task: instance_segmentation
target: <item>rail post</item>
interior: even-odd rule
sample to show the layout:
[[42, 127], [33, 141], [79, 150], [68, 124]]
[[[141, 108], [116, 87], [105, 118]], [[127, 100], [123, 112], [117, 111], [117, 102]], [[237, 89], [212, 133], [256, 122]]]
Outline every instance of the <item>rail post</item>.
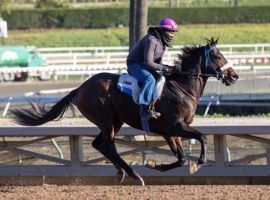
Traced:
[[2, 114], [3, 117], [6, 116], [7, 113], [10, 106], [11, 102], [13, 98], [14, 97], [9, 97], [9, 100], [5, 107], [5, 108]]
[[267, 172], [270, 176], [270, 147], [268, 144], [268, 147], [266, 149], [266, 154], [267, 168], [268, 169]]
[[228, 157], [227, 144], [226, 135], [214, 135], [214, 144], [215, 156], [215, 160], [216, 166], [224, 166], [227, 161], [228, 161]]
[[69, 136], [70, 146], [70, 156], [71, 164], [72, 166], [76, 166], [80, 165], [80, 164], [83, 160], [83, 149], [82, 140], [82, 136]]

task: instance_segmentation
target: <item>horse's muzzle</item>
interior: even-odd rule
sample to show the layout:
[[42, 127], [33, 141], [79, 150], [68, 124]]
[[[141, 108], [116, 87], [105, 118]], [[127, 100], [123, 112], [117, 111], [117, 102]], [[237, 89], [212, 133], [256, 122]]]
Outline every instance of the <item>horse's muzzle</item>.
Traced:
[[222, 79], [222, 83], [223, 83], [227, 86], [233, 85], [235, 82], [236, 84], [236, 82], [239, 78], [240, 77], [236, 74], [232, 76], [224, 76]]

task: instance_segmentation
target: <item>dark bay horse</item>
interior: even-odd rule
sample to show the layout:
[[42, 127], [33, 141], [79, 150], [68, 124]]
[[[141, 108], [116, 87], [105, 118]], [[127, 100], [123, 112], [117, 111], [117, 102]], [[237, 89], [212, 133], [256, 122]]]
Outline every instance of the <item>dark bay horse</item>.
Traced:
[[[184, 47], [179, 55], [171, 74], [166, 76], [166, 83], [161, 98], [157, 101], [155, 106], [156, 110], [162, 114], [160, 118], [156, 119], [150, 119], [149, 123], [151, 132], [162, 135], [168, 143], [173, 153], [179, 159], [175, 162], [170, 164], [152, 165], [151, 168], [163, 171], [169, 170], [184, 165], [186, 159], [181, 142], [181, 137], [189, 139], [193, 138], [199, 141], [201, 146], [201, 151], [198, 164], [202, 164], [206, 162], [205, 153], [205, 147], [206, 137], [200, 132], [189, 126], [193, 120], [199, 99], [203, 93], [204, 88], [209, 77], [215, 77], [222, 80], [224, 84], [229, 85], [233, 84], [238, 78], [238, 76], [231, 66], [228, 66], [227, 61], [216, 47], [217, 41], [212, 37], [205, 46], [198, 46]], [[112, 162], [118, 171], [117, 175], [121, 183], [125, 176], [125, 171], [129, 176], [134, 178], [137, 184], [144, 185], [144, 181], [118, 154], [115, 146], [114, 139], [121, 126], [125, 123], [132, 127], [142, 130], [140, 117], [139, 106], [133, 102], [131, 97], [121, 92], [117, 88], [117, 82], [120, 75], [108, 73], [100, 73], [90, 78], [79, 87], [71, 92], [57, 103], [51, 109], [46, 109], [42, 106], [32, 104], [32, 109], [13, 110], [17, 123], [24, 125], [35, 126], [43, 124], [47, 122], [61, 118], [71, 104], [76, 105], [79, 110], [88, 120], [92, 122], [100, 129], [100, 133], [91, 144], [108, 159]]]

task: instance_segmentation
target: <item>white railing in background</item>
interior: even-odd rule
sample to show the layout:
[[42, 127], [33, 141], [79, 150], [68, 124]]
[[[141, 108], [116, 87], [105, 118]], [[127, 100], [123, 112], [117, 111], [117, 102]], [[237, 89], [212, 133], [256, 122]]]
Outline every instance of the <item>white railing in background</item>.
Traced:
[[[118, 46], [114, 47], [69, 47], [49, 48], [38, 48], [37, 51], [43, 54], [50, 53], [71, 53], [71, 54], [75, 53], [88, 52], [95, 53], [116, 52], [127, 52], [129, 48], [126, 46]], [[241, 52], [262, 53], [270, 53], [270, 43], [261, 43], [257, 44], [219, 44], [218, 47], [220, 50], [225, 52], [226, 53], [231, 54], [235, 52]], [[172, 47], [174, 48], [169, 49], [169, 51], [178, 51], [184, 46], [182, 45], [176, 45]], [[186, 45], [189, 46], [191, 45]]]
[[[75, 66], [82, 65], [93, 65], [98, 64], [103, 68], [108, 65], [113, 64], [125, 64], [128, 53], [128, 47], [124, 46], [120, 46], [116, 47], [72, 47], [50, 48], [41, 48], [36, 50], [47, 60], [47, 64], [55, 66], [64, 65], [71, 65]], [[218, 46], [227, 59], [235, 65], [259, 65], [270, 64], [270, 44], [222, 44]], [[180, 51], [183, 46], [175, 46], [172, 48], [167, 50], [162, 61], [167, 64], [171, 64], [177, 59], [177, 55]]]
[[[79, 76], [83, 80], [88, 78], [98, 73], [104, 72], [120, 74], [121, 73], [127, 73], [125, 64], [105, 65], [98, 65], [60, 65], [56, 66], [56, 65], [45, 67], [33, 67], [23, 68], [19, 67], [9, 68], [0, 68], [0, 73], [5, 73], [9, 74], [21, 72], [28, 72], [30, 77], [42, 77], [42, 74], [46, 74], [46, 78], [47, 77], [51, 78], [49, 79], [58, 80], [60, 76], [64, 76], [66, 80], [71, 76]], [[260, 65], [256, 66], [250, 65], [245, 66], [234, 66], [234, 70], [235, 68], [238, 73], [244, 74], [252, 79], [264, 79], [270, 77], [270, 65]]]
[[[115, 65], [117, 64], [122, 65], [126, 63], [126, 58], [128, 54], [127, 52], [119, 52], [115, 53], [99, 53], [95, 55], [91, 55], [86, 53], [78, 54], [79, 53], [69, 54], [70, 53], [64, 54], [65, 53], [55, 54], [43, 55], [46, 60], [48, 65], [56, 66], [61, 65], [71, 65], [75, 66], [80, 65], [99, 65], [103, 67], [110, 65]], [[225, 55], [226, 59], [235, 65], [251, 65], [266, 64], [270, 64], [270, 53], [268, 54], [231, 54]], [[172, 64], [176, 59], [177, 61], [177, 56], [178, 52], [169, 51], [164, 54], [163, 62], [167, 64]]]
[[[47, 65], [46, 67], [29, 67], [25, 68], [17, 67], [9, 68], [11, 67], [0, 67], [0, 75], [4, 74], [8, 75], [8, 73], [13, 74], [21, 72], [28, 72], [29, 76], [38, 77], [44, 80], [51, 78], [58, 79], [58, 75], [65, 75], [67, 78], [71, 75], [79, 75], [82, 77], [88, 77], [100, 72], [122, 73], [126, 71], [126, 58], [128, 54], [128, 47], [70, 47], [64, 48], [40, 48], [36, 50], [46, 59]], [[269, 70], [270, 62], [270, 44], [239, 44], [235, 45], [231, 44], [223, 45], [219, 45], [219, 46], [228, 61], [232, 63], [237, 70]], [[179, 49], [184, 46], [174, 46], [174, 48], [167, 50], [163, 59], [164, 64], [172, 64], [177, 58], [177, 54], [180, 52]]]

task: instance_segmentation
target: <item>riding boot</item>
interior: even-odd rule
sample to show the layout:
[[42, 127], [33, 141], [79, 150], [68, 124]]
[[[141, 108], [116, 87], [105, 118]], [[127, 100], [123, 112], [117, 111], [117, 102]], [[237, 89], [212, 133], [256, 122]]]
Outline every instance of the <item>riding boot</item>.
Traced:
[[148, 106], [146, 105], [140, 105], [140, 113], [141, 121], [141, 125], [143, 129], [144, 130], [148, 133], [150, 133], [150, 129], [148, 119], [149, 121], [148, 112]]
[[144, 119], [149, 120], [149, 116], [148, 111], [149, 107], [148, 109], [148, 105], [140, 105], [140, 113], [141, 119]]
[[151, 118], [157, 119], [157, 118], [161, 116], [161, 113], [157, 112], [153, 109], [149, 109], [151, 108], [147, 105], [140, 105], [140, 109], [141, 123], [142, 127], [146, 132], [150, 132], [149, 124], [148, 120]]

